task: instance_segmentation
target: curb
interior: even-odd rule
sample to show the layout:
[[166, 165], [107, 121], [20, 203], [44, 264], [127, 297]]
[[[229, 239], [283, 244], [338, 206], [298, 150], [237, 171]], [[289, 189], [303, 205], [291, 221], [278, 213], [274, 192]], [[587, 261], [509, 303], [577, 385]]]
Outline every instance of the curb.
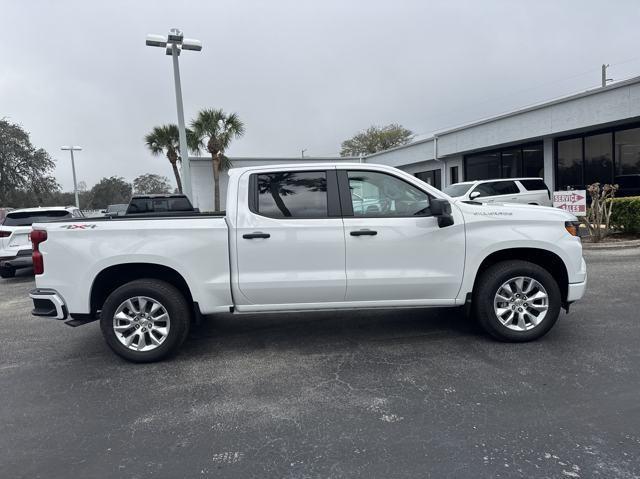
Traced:
[[588, 250], [592, 251], [599, 250], [610, 250], [621, 249], [636, 248], [640, 247], [640, 240], [629, 240], [627, 241], [623, 241], [608, 243], [582, 243], [583, 250]]

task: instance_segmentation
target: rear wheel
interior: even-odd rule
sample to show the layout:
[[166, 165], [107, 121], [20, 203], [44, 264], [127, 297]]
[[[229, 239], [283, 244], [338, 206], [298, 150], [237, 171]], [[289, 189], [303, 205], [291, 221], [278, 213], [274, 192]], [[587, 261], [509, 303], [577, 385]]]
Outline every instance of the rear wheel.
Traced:
[[143, 279], [130, 282], [120, 287], [110, 294], [103, 305], [100, 322], [103, 335], [109, 346], [115, 353], [128, 360], [135, 362], [151, 362], [160, 360], [177, 351], [188, 334], [190, 322], [190, 309], [182, 293], [173, 286], [163, 281], [152, 279]]
[[4, 267], [0, 267], [0, 277], [3, 278], [11, 278], [15, 277], [16, 271], [16, 269], [12, 267], [2, 266]]
[[557, 283], [549, 272], [536, 264], [524, 261], [504, 261], [489, 267], [478, 279], [474, 299], [475, 312], [480, 325], [491, 335], [499, 340], [517, 342], [529, 341], [537, 339], [547, 333], [557, 321], [561, 306], [561, 294]]

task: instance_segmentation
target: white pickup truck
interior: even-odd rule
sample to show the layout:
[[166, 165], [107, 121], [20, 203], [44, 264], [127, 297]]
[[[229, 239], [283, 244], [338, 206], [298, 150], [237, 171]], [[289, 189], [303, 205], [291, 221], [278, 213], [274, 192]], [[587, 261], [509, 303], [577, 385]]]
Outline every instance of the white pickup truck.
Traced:
[[103, 335], [113, 351], [132, 362], [156, 361], [177, 350], [187, 335], [191, 321], [219, 312], [246, 313], [334, 309], [466, 306], [489, 334], [504, 341], [529, 341], [540, 337], [552, 328], [562, 308], [583, 297], [588, 278], [575, 216], [549, 207], [457, 201], [402, 170], [371, 164], [303, 164], [234, 169], [230, 170], [226, 213], [77, 219], [35, 225], [31, 236], [37, 288], [30, 293], [35, 306], [32, 314], [66, 320], [72, 327], [99, 319]]

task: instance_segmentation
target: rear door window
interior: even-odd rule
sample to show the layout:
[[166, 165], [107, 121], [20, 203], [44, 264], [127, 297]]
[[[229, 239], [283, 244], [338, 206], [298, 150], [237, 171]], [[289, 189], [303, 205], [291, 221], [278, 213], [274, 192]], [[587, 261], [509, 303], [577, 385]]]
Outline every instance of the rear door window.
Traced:
[[68, 211], [62, 210], [51, 210], [53, 211], [22, 212], [8, 213], [3, 223], [4, 226], [30, 226], [34, 223], [46, 222], [71, 217], [71, 215]]
[[480, 192], [480, 197], [505, 195], [514, 194], [520, 193], [517, 186], [514, 181], [495, 181], [497, 182], [482, 183], [477, 186], [474, 190], [474, 192]]
[[534, 179], [532, 180], [519, 180], [520, 182], [524, 187], [527, 191], [537, 191], [542, 190], [546, 191], [547, 187], [543, 180], [539, 179]]
[[254, 175], [253, 183], [255, 203], [252, 207], [252, 211], [261, 215], [273, 218], [328, 218], [327, 173], [323, 171], [292, 171], [286, 172], [265, 173]]

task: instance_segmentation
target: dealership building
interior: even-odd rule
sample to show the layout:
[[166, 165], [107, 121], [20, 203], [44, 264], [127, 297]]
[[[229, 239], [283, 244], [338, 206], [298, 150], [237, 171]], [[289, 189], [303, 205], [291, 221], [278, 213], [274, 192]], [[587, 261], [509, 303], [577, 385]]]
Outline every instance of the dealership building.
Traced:
[[[466, 180], [519, 177], [542, 177], [550, 188], [557, 191], [572, 188], [582, 189], [590, 183], [621, 183], [632, 175], [640, 175], [640, 76], [599, 88], [571, 95], [438, 132], [427, 138], [360, 158], [232, 158], [235, 167], [296, 162], [358, 161], [394, 166], [410, 173], [438, 188]], [[191, 157], [191, 165], [194, 202], [203, 211], [213, 208], [211, 159], [203, 157]], [[224, 202], [227, 176], [221, 177], [221, 198]]]

